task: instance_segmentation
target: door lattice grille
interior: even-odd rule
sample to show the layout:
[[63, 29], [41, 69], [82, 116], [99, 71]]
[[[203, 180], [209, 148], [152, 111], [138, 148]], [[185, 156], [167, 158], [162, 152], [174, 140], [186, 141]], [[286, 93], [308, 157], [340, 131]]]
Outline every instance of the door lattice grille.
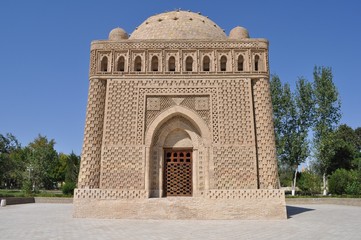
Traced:
[[165, 149], [165, 173], [164, 175], [165, 179], [164, 184], [165, 182], [165, 192], [166, 196], [192, 196], [192, 150], [181, 150]]

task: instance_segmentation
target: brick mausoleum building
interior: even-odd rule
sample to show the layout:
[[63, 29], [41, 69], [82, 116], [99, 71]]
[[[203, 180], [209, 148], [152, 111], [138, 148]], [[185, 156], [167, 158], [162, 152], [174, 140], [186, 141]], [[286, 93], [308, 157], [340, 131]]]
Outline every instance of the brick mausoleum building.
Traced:
[[108, 40], [93, 41], [91, 45], [90, 70], [90, 80], [84, 139], [78, 186], [74, 198], [74, 217], [178, 219], [286, 219], [284, 192], [279, 190], [269, 78], [268, 40], [249, 38], [248, 31], [241, 27], [234, 27], [228, 37], [221, 28], [208, 18], [197, 13], [182, 11], [172, 11], [150, 17], [129, 35], [119, 27], [111, 31]]

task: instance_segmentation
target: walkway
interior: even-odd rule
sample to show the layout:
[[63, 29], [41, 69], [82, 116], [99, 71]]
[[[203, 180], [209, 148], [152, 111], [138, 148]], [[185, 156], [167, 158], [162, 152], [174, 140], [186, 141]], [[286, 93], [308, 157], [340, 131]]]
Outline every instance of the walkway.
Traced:
[[126, 220], [78, 219], [72, 218], [72, 204], [38, 204], [13, 205], [0, 208], [0, 239], [19, 240], [29, 239], [33, 240], [40, 239], [56, 239], [79, 240], [104, 239], [108, 240], [115, 239], [125, 239], [129, 240], [142, 239], [156, 240], [167, 239], [228, 239], [303, 239], [360, 239], [361, 215], [361, 207], [334, 205], [306, 205], [288, 206], [289, 219], [278, 221], [254, 221], [224, 220], [196, 221], [172, 220], [168, 221], [158, 220]]

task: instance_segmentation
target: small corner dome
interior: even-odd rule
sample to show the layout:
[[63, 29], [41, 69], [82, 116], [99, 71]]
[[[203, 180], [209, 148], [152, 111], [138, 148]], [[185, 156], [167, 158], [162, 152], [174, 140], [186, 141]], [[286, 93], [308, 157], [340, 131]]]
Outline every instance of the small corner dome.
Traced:
[[247, 29], [239, 26], [238, 26], [234, 28], [230, 31], [229, 38], [229, 39], [240, 40], [240, 39], [249, 38], [249, 34]]
[[118, 28], [113, 29], [109, 34], [109, 40], [114, 41], [122, 40], [124, 39], [128, 39], [129, 36], [128, 35], [125, 30], [122, 30], [124, 29], [118, 27]]

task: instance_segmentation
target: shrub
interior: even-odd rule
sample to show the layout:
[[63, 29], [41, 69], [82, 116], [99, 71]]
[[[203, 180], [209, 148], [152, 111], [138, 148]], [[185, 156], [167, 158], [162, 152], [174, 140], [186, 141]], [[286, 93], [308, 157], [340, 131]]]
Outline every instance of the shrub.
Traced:
[[361, 195], [361, 182], [359, 181], [353, 181], [353, 182], [349, 184], [346, 188], [346, 193], [350, 195]]
[[358, 183], [357, 171], [348, 171], [344, 169], [338, 169], [330, 176], [328, 185], [329, 187], [329, 192], [331, 193], [340, 195], [345, 194], [355, 194], [350, 192], [356, 192], [357, 187], [355, 187]]
[[24, 180], [23, 183], [22, 187], [22, 191], [25, 193], [23, 194], [30, 195], [32, 194], [32, 185], [31, 181], [27, 180]]
[[359, 169], [357, 170], [352, 170], [350, 171], [352, 176], [352, 182], [351, 182], [347, 185], [346, 192], [347, 194], [352, 195], [361, 195], [361, 170]]
[[307, 171], [305, 171], [300, 173], [300, 178], [298, 182], [298, 186], [299, 188], [302, 192], [302, 194], [307, 195], [311, 195], [320, 194], [321, 192], [321, 179], [317, 174]]
[[74, 194], [74, 190], [76, 187], [76, 183], [72, 182], [67, 182], [63, 185], [62, 190], [63, 194], [68, 195], [72, 195]]
[[287, 187], [292, 186], [293, 176], [294, 173], [291, 171], [287, 169], [282, 169], [284, 168], [280, 167], [279, 172], [279, 178], [281, 187]]

